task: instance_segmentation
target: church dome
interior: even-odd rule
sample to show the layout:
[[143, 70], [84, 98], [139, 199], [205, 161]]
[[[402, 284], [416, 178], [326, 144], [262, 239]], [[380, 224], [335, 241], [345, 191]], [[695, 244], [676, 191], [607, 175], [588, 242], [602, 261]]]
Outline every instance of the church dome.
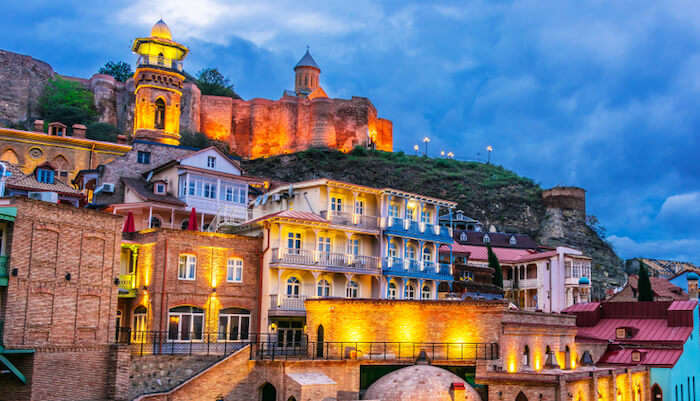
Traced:
[[467, 383], [458, 376], [444, 369], [429, 365], [414, 365], [397, 370], [382, 377], [370, 386], [362, 399], [371, 400], [394, 401], [453, 401], [452, 392], [452, 383], [460, 383], [464, 385], [464, 397], [458, 401], [481, 401], [479, 394]]
[[168, 40], [172, 40], [172, 35], [170, 30], [166, 23], [161, 19], [156, 23], [151, 30], [151, 37], [159, 38]]
[[296, 65], [295, 65], [294, 69], [296, 70], [297, 68], [304, 67], [309, 67], [317, 69], [320, 71], [320, 68], [315, 61], [311, 55], [309, 49], [307, 48], [306, 52]]

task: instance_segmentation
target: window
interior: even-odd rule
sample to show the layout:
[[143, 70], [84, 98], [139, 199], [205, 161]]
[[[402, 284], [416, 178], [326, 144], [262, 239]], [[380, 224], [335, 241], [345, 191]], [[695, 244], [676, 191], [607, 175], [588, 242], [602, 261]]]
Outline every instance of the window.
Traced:
[[358, 296], [358, 291], [359, 287], [358, 283], [353, 280], [350, 280], [347, 285], [346, 288], [346, 298], [357, 298]]
[[165, 194], [165, 184], [163, 183], [157, 183], [155, 186], [155, 193], [158, 194]]
[[397, 297], [397, 288], [395, 283], [394, 282], [390, 282], [392, 283], [389, 283], [388, 298], [391, 299], [396, 299]]
[[631, 356], [632, 363], [633, 362], [640, 362], [641, 360], [641, 354], [640, 352], [635, 350], [636, 351], [632, 351]]
[[151, 154], [150, 152], [142, 151], [138, 151], [137, 156], [137, 162], [140, 164], [150, 164], [150, 160]]
[[335, 213], [341, 213], [342, 211], [342, 198], [332, 197], [331, 200], [331, 211]]
[[397, 256], [397, 249], [396, 244], [392, 243], [389, 243], [388, 253], [390, 258], [396, 258]]
[[301, 246], [301, 233], [289, 232], [288, 235], [288, 244], [287, 246], [289, 255], [290, 254], [300, 254]]
[[147, 309], [143, 306], [138, 306], [133, 313], [133, 318], [132, 341], [137, 343], [141, 343], [145, 342], [146, 338], [147, 322]]
[[330, 285], [328, 281], [324, 279], [321, 279], [317, 284], [317, 296], [320, 297], [329, 297], [330, 295]]
[[526, 345], [525, 344], [522, 361], [523, 366], [529, 366], [530, 364], [530, 356], [529, 347]]
[[149, 228], [160, 228], [162, 224], [161, 220], [157, 217], [153, 216], [152, 215]]
[[234, 203], [243, 204], [247, 204], [247, 186], [245, 185], [228, 182], [221, 182], [220, 195], [220, 200]]
[[363, 215], [364, 213], [364, 202], [363, 200], [359, 200], [355, 202], [355, 214], [359, 215]]
[[618, 339], [622, 339], [626, 338], [626, 329], [624, 328], [617, 328], [616, 331], [616, 338]]
[[155, 112], [154, 125], [155, 129], [165, 129], [165, 116], [166, 108], [165, 103], [162, 98], [158, 98], [155, 103]]
[[49, 169], [39, 168], [38, 168], [36, 173], [37, 177], [37, 181], [41, 183], [54, 184], [54, 171]]
[[491, 241], [491, 240], [488, 234], [485, 234], [483, 237], [483, 243], [490, 243]]
[[347, 253], [354, 256], [358, 256], [359, 254], [359, 240], [357, 239], [350, 239], [348, 242], [348, 248]]
[[421, 295], [422, 299], [430, 299], [431, 297], [431, 291], [429, 286], [428, 285], [424, 285], [422, 289], [422, 293]]
[[324, 254], [327, 256], [331, 251], [331, 238], [329, 237], [319, 236], [318, 241], [318, 249], [319, 253]]
[[195, 280], [196, 264], [196, 257], [197, 256], [193, 255], [184, 254], [179, 256], [178, 279], [183, 280]]
[[243, 264], [242, 259], [236, 258], [229, 258], [227, 262], [227, 282], [242, 282]]
[[188, 306], [183, 306], [174, 308], [169, 311], [168, 341], [201, 341], [203, 337], [204, 319], [204, 311], [200, 308]]
[[515, 236], [511, 236], [509, 240], [509, 244], [511, 245], [515, 245], [517, 244], [517, 240], [516, 240]]
[[415, 287], [414, 285], [409, 283], [405, 287], [405, 291], [404, 298], [407, 299], [415, 299], [416, 292]]
[[426, 210], [425, 209], [421, 215], [421, 221], [422, 223], [431, 224], [431, 212]]
[[423, 250], [423, 261], [427, 262], [431, 262], [432, 260], [432, 253], [430, 248], [426, 246]]
[[299, 298], [300, 294], [300, 283], [299, 279], [293, 276], [287, 280], [287, 297], [290, 298]]
[[409, 208], [407, 208], [406, 211], [406, 219], [410, 220], [414, 220], [414, 210]]
[[466, 232], [462, 232], [460, 235], [460, 241], [467, 241], [468, 238]]
[[398, 207], [395, 205], [389, 205], [388, 210], [389, 216], [392, 217], [398, 218], [399, 216]]
[[215, 168], [216, 164], [216, 157], [212, 156], [209, 156], [207, 159], [207, 167], [212, 169]]
[[410, 260], [415, 260], [416, 258], [416, 249], [412, 246], [407, 246], [406, 249], [406, 258]]
[[219, 315], [218, 340], [231, 341], [247, 340], [249, 337], [250, 313], [248, 310], [236, 308], [228, 308], [220, 310]]

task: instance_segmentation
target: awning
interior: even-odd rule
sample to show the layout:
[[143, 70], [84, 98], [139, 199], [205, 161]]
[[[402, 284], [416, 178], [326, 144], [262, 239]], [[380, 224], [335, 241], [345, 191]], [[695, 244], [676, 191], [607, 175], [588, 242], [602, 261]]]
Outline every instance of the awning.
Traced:
[[12, 362], [7, 359], [5, 355], [12, 354], [30, 354], [34, 353], [34, 349], [5, 349], [0, 345], [0, 363], [9, 369], [22, 383], [26, 384], [27, 382], [26, 378], [23, 373], [19, 371], [19, 370]]
[[17, 208], [15, 207], [0, 207], [0, 220], [9, 221], [14, 222], [17, 215]]

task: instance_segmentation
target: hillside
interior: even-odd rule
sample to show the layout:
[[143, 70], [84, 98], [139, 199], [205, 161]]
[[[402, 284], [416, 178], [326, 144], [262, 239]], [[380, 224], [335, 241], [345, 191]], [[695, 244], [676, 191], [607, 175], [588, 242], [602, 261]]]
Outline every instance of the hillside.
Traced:
[[487, 226], [494, 224], [499, 230], [524, 232], [535, 236], [545, 212], [541, 199], [541, 188], [531, 180], [498, 166], [474, 162], [464, 162], [448, 159], [435, 159], [407, 155], [401, 152], [393, 153], [366, 150], [358, 148], [348, 155], [337, 151], [314, 149], [289, 155], [245, 161], [243, 166], [248, 174], [267, 177], [283, 181], [294, 182], [322, 177], [336, 179], [374, 187], [390, 187], [458, 202], [458, 208], [464, 210], [466, 214], [483, 222]]
[[244, 161], [242, 166], [249, 174], [289, 182], [293, 182], [319, 178], [331, 178], [379, 188], [390, 187], [458, 202], [458, 206], [465, 214], [482, 222], [487, 227], [494, 225], [499, 231], [527, 233], [544, 245], [554, 246], [567, 245], [580, 249], [593, 258], [593, 268], [592, 279], [595, 296], [602, 296], [604, 289], [622, 285], [625, 281], [621, 262], [610, 246], [585, 224], [585, 217], [569, 211], [547, 210], [542, 200], [542, 188], [531, 180], [498, 166], [474, 162], [464, 162], [448, 159], [435, 159], [407, 155], [402, 152], [391, 153], [358, 149], [348, 154], [330, 150], [315, 149], [288, 155]]

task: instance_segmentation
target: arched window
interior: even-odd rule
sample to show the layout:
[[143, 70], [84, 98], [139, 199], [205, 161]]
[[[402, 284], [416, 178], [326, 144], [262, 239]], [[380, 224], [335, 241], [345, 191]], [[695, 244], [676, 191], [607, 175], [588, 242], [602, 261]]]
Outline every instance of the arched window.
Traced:
[[157, 61], [157, 64], [162, 66], [163, 65], [165, 64], [164, 57], [163, 53], [159, 53]]
[[5, 161], [14, 164], [19, 164], [19, 159], [17, 153], [12, 149], [7, 149], [0, 155], [0, 159], [1, 161]]
[[567, 346], [569, 345], [565, 346], [565, 358], [564, 365], [566, 369], [570, 369], [571, 367], [571, 352], [569, 346]]
[[429, 286], [428, 285], [424, 285], [422, 289], [422, 295], [421, 293], [422, 299], [430, 299], [431, 297], [431, 290]]
[[525, 366], [529, 366], [530, 364], [530, 353], [528, 345], [525, 345], [523, 353], [522, 361], [522, 365]]
[[663, 393], [658, 383], [655, 383], [652, 387], [651, 389], [652, 401], [663, 401]]
[[511, 236], [509, 240], [509, 244], [511, 245], [515, 245], [517, 244], [517, 240], [516, 240], [515, 236]]
[[409, 245], [409, 246], [406, 247], [406, 258], [410, 260], [415, 260], [416, 258], [416, 251], [415, 247]]
[[521, 390], [517, 395], [515, 401], [528, 401], [527, 397], [525, 395]]
[[181, 306], [170, 309], [169, 314], [168, 340], [176, 342], [181, 341], [200, 341], [203, 339], [204, 319], [204, 312], [201, 308], [190, 306]]
[[190, 220], [186, 219], [182, 221], [181, 225], [181, 229], [183, 230], [187, 230], [189, 222], [189, 221]]
[[165, 117], [166, 107], [165, 103], [162, 98], [158, 98], [155, 103], [155, 112], [154, 125], [155, 129], [164, 129], [165, 123]]
[[397, 297], [397, 288], [395, 283], [394, 282], [390, 282], [389, 284], [388, 297], [390, 299], [396, 299]]
[[299, 298], [300, 294], [300, 284], [301, 284], [298, 278], [293, 276], [287, 279], [287, 297], [290, 298]]
[[415, 287], [412, 283], [408, 283], [405, 287], [405, 291], [404, 298], [407, 299], [415, 299], [416, 292]]
[[133, 313], [132, 338], [132, 342], [138, 343], [142, 343], [146, 341], [147, 319], [147, 308], [141, 305], [134, 309]]
[[56, 169], [56, 173], [60, 177], [67, 178], [68, 173], [71, 169], [70, 164], [66, 158], [62, 155], [58, 155], [52, 160], [51, 165]]
[[425, 246], [423, 249], [423, 261], [427, 262], [431, 262], [432, 260], [432, 250], [429, 246]]
[[358, 283], [353, 280], [350, 280], [347, 285], [346, 288], [346, 298], [356, 298], [358, 297], [358, 293], [359, 287]]
[[233, 308], [221, 309], [219, 313], [218, 339], [225, 341], [234, 341], [247, 340], [249, 337], [250, 313], [247, 309]]
[[485, 234], [483, 237], [483, 243], [490, 243], [491, 241], [491, 240], [488, 234]]
[[161, 224], [161, 220], [157, 217], [156, 216], [152, 216], [150, 222], [149, 228], [160, 228], [162, 223]]
[[330, 295], [330, 291], [331, 287], [329, 283], [326, 279], [322, 279], [318, 281], [317, 286], [317, 296], [320, 297], [329, 297]]
[[468, 237], [466, 232], [462, 232], [460, 235], [460, 241], [467, 241]]

